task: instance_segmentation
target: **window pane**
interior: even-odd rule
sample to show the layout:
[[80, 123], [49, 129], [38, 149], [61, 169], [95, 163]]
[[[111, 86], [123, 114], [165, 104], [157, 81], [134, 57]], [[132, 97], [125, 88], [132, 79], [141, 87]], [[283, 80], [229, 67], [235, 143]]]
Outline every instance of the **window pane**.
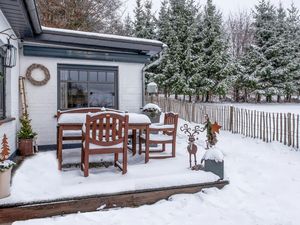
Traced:
[[70, 80], [73, 81], [78, 81], [78, 71], [70, 71]]
[[68, 94], [67, 101], [68, 101], [67, 104], [68, 108], [75, 108], [86, 107], [88, 106], [87, 101], [87, 84], [85, 83], [67, 83], [67, 96]]
[[115, 72], [107, 72], [107, 82], [114, 82], [115, 78]]
[[60, 70], [60, 80], [68, 80], [68, 71], [66, 70]]
[[97, 72], [91, 71], [89, 73], [89, 81], [97, 82]]
[[114, 90], [114, 85], [112, 84], [89, 84], [89, 103], [90, 107], [107, 107], [111, 108], [115, 107], [114, 98], [115, 95]]
[[87, 81], [87, 71], [80, 71], [79, 74], [79, 80], [82, 81]]
[[106, 76], [105, 72], [98, 72], [98, 82], [106, 82]]

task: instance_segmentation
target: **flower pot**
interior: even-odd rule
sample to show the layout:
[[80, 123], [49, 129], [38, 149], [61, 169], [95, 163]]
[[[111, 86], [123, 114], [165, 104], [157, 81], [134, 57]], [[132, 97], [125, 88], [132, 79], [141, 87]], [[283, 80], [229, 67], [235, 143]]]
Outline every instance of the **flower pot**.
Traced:
[[33, 143], [33, 139], [19, 139], [19, 151], [21, 156], [27, 156], [32, 155], [34, 154]]
[[0, 199], [3, 198], [8, 197], [10, 194], [10, 189], [11, 173], [12, 167], [8, 169], [3, 172], [0, 172]]
[[160, 118], [161, 112], [141, 112], [144, 114], [148, 116], [152, 124], [153, 123], [158, 123], [160, 122]]

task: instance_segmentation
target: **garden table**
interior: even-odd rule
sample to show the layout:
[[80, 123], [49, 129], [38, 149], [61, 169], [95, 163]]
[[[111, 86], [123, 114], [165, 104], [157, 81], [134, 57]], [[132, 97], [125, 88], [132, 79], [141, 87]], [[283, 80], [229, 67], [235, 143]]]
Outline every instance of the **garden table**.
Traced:
[[[87, 113], [66, 113], [60, 115], [57, 122], [57, 149], [58, 167], [60, 171], [62, 168], [62, 160], [63, 140], [82, 140], [82, 134], [81, 132], [83, 124], [85, 124], [86, 116]], [[148, 141], [149, 139], [149, 126], [151, 122], [147, 115], [142, 114], [132, 113], [128, 113], [129, 117], [129, 122], [128, 127], [132, 132], [132, 151], [134, 156], [136, 153], [137, 134], [137, 130], [144, 131]], [[145, 154], [145, 163], [149, 162], [149, 154], [147, 151]], [[145, 141], [146, 149], [148, 149], [149, 142]], [[65, 131], [68, 135], [63, 135]]]

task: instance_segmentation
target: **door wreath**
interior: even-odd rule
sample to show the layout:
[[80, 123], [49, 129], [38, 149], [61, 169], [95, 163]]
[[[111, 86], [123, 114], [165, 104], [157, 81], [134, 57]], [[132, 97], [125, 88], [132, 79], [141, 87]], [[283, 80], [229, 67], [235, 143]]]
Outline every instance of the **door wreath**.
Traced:
[[[28, 67], [26, 73], [26, 77], [30, 83], [31, 83], [36, 86], [42, 86], [46, 84], [50, 79], [50, 74], [48, 69], [44, 66], [40, 64], [32, 64], [32, 65]], [[32, 76], [32, 71], [36, 69], [39, 69], [43, 71], [44, 75], [44, 79], [39, 81], [34, 79]]]

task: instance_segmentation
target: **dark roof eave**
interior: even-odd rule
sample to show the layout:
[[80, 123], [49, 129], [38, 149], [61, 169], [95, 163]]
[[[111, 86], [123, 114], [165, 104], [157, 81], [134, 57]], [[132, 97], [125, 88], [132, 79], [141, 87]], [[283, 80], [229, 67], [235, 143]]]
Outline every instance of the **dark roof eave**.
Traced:
[[149, 53], [152, 55], [156, 54], [163, 49], [163, 43], [153, 43], [138, 41], [120, 40], [113, 38], [103, 38], [92, 36], [79, 34], [59, 32], [53, 31], [43, 31], [41, 34], [37, 35], [32, 39], [26, 39], [29, 41], [34, 41], [53, 44], [75, 46], [85, 46], [90, 49], [90, 46], [94, 46], [96, 48], [100, 48], [102, 47], [119, 49], [139, 51], [142, 52]]
[[39, 34], [43, 32], [42, 31], [40, 20], [39, 17], [35, 0], [25, 0], [25, 2], [29, 16], [32, 26], [33, 30], [35, 34]]

